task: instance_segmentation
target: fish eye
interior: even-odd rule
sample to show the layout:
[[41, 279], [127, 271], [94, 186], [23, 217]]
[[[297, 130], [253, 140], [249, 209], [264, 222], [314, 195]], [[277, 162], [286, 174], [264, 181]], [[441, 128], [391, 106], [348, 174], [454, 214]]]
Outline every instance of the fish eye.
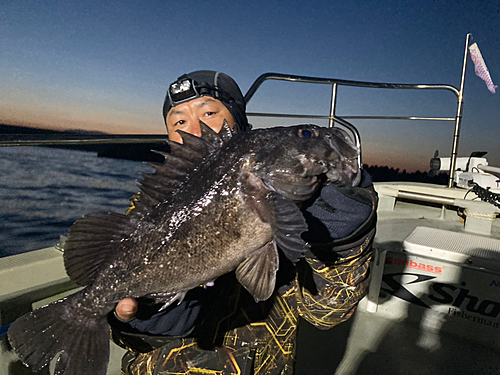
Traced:
[[299, 136], [303, 137], [304, 138], [312, 138], [316, 136], [315, 131], [314, 133], [311, 129], [305, 128], [300, 128], [298, 131]]

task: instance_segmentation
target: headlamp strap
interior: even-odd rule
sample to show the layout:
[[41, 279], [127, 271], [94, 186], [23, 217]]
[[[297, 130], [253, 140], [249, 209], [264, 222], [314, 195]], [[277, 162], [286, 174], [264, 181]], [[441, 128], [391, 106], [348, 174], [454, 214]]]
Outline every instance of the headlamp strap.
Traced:
[[195, 86], [200, 94], [201, 95], [208, 95], [223, 102], [224, 102], [228, 103], [233, 101], [233, 98], [226, 92], [217, 86], [214, 86], [210, 85], [206, 82], [202, 82], [198, 85], [197, 86], [197, 82], [195, 82]]
[[172, 84], [169, 89], [169, 95], [173, 106], [200, 97], [204, 95], [208, 95], [223, 102], [230, 103], [235, 100], [226, 92], [217, 86], [213, 86], [205, 82], [199, 83], [190, 78], [185, 74], [177, 79], [177, 81]]

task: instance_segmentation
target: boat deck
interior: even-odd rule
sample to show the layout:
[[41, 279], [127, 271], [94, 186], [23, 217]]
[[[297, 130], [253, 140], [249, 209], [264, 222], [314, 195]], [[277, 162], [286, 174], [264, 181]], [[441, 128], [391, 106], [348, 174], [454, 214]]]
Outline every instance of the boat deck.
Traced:
[[[327, 331], [320, 331], [303, 320], [299, 329], [296, 369], [296, 375], [323, 374], [382, 374], [386, 375], [483, 374], [500, 374], [500, 319], [496, 316], [500, 311], [500, 298], [496, 298], [500, 284], [500, 263], [495, 260], [500, 253], [488, 250], [494, 257], [482, 263], [479, 254], [467, 256], [462, 263], [455, 258], [445, 259], [450, 254], [440, 253], [434, 258], [427, 252], [413, 254], [405, 249], [405, 241], [417, 227], [446, 230], [449, 236], [468, 234], [465, 230], [463, 220], [457, 214], [456, 209], [444, 209], [440, 206], [399, 199], [392, 200], [390, 189], [411, 191], [413, 185], [380, 184], [376, 186], [381, 198], [374, 257], [370, 298], [365, 297], [350, 320]], [[41, 261], [54, 263], [43, 290], [33, 307], [47, 302], [47, 287], [55, 288], [52, 298], [60, 297], [61, 289], [73, 287], [64, 274], [60, 253], [48, 248]], [[4, 336], [0, 353], [0, 375], [32, 373], [15, 359], [15, 354], [8, 350]], [[388, 276], [401, 275], [401, 279], [393, 278], [422, 302], [426, 307], [400, 299], [395, 288], [391, 291], [386, 282]], [[124, 351], [113, 343], [108, 375], [120, 375], [120, 362]], [[473, 236], [500, 244], [500, 220], [490, 221], [491, 233]], [[20, 301], [15, 290], [9, 290], [9, 296], [0, 297], [0, 307], [8, 301]], [[427, 276], [428, 284], [415, 290], [416, 273]], [[434, 294], [445, 302], [432, 304], [431, 290], [441, 284], [441, 294]], [[438, 188], [437, 193], [463, 196], [465, 191], [449, 191]], [[404, 262], [397, 264], [388, 264], [387, 260], [400, 257]], [[458, 303], [458, 292], [467, 289], [468, 294]], [[10, 265], [10, 279], [21, 273]], [[30, 295], [37, 295], [27, 283]], [[419, 269], [420, 263], [428, 268]], [[32, 267], [26, 264], [15, 267]], [[481, 313], [481, 302], [485, 304]], [[442, 274], [436, 270], [443, 268]]]
[[[464, 308], [468, 299], [462, 305], [459, 313], [454, 306], [437, 304], [428, 309], [406, 302], [384, 291], [386, 285], [382, 282], [380, 293], [376, 297], [377, 312], [370, 312], [370, 300], [365, 296], [352, 319], [327, 331], [320, 331], [305, 321], [300, 324], [296, 368], [296, 375], [319, 374], [350, 375], [355, 374], [413, 375], [478, 374], [500, 374], [500, 319], [496, 317], [480, 320], [481, 316]], [[379, 211], [375, 246], [377, 254], [398, 254], [404, 259], [421, 259], [427, 264], [436, 264], [436, 260], [423, 256], [412, 258], [404, 249], [404, 242], [417, 227], [446, 230], [461, 235], [468, 234], [464, 229], [464, 221], [457, 214], [456, 209], [443, 209], [439, 206], [401, 200], [397, 200], [391, 210], [390, 204]], [[463, 278], [467, 276], [478, 279], [482, 277], [487, 281], [485, 298], [500, 302], [496, 288], [490, 285], [493, 280], [500, 280], [500, 268], [495, 261], [487, 261], [488, 266], [471, 264], [469, 269], [463, 269], [461, 274], [450, 276], [453, 280], [448, 279], [446, 283], [465, 287]], [[500, 242], [500, 219], [493, 221], [490, 235], [481, 235], [483, 239]], [[398, 184], [376, 184], [379, 194], [387, 188], [410, 190], [415, 184], [404, 185]], [[462, 269], [460, 264], [451, 262], [447, 271]], [[415, 294], [426, 303], [425, 294], [430, 292], [421, 290]], [[455, 190], [447, 193], [463, 197], [465, 190]], [[409, 282], [414, 281], [415, 277], [402, 284], [410, 291], [414, 290]], [[470, 293], [481, 299], [479, 292], [471, 287]], [[397, 271], [408, 272], [408, 266], [400, 265]], [[448, 313], [450, 306], [454, 309], [452, 314]], [[432, 273], [426, 272], [431, 278]]]
[[425, 331], [416, 321], [424, 319], [419, 309], [409, 310], [409, 320], [397, 321], [364, 311], [361, 306], [350, 320], [328, 331], [320, 331], [306, 322], [302, 322], [300, 327], [296, 368], [295, 375], [325, 374], [346, 375], [356, 374], [379, 375], [401, 375], [500, 374], [500, 348], [469, 341], [459, 336], [454, 336], [445, 332], [437, 332]]

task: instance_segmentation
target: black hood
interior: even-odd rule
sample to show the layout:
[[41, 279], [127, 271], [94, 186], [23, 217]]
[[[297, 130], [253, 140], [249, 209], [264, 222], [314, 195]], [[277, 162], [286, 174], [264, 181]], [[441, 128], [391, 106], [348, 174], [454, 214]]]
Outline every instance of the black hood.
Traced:
[[[246, 131], [251, 129], [246, 114], [246, 103], [239, 87], [233, 79], [224, 73], [213, 71], [204, 70], [188, 73], [178, 78], [177, 82], [186, 79], [191, 79], [195, 85], [205, 89], [202, 95], [207, 95], [220, 100], [233, 116], [238, 130]], [[167, 92], [163, 108], [163, 115], [165, 120], [170, 109], [174, 106]]]

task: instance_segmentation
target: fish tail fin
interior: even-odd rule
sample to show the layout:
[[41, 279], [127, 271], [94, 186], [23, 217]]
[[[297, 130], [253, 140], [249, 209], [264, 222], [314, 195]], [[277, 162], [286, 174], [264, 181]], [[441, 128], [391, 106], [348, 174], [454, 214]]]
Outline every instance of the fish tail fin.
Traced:
[[46, 366], [58, 353], [62, 352], [58, 358], [55, 370], [55, 374], [74, 375], [92, 374], [97, 375], [105, 375], [109, 358], [109, 329], [105, 315], [98, 317], [78, 306], [78, 294], [43, 307], [24, 315], [11, 324], [8, 334], [9, 342], [24, 364], [37, 371]]

